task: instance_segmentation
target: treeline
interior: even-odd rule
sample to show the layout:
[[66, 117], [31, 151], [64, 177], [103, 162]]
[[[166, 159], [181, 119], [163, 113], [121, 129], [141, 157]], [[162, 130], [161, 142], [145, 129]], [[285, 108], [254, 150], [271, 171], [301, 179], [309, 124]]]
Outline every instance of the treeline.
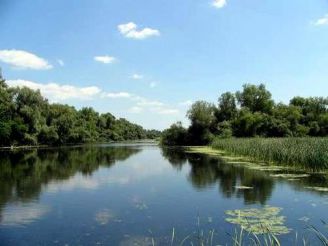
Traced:
[[295, 97], [291, 99], [288, 105], [281, 103], [274, 103], [271, 93], [267, 90], [263, 84], [258, 85], [245, 84], [242, 90], [235, 93], [227, 92], [222, 94], [218, 99], [217, 105], [204, 101], [198, 101], [193, 104], [187, 113], [187, 116], [191, 122], [191, 126], [187, 129], [182, 126], [180, 122], [174, 124], [162, 133], [162, 143], [165, 145], [204, 145], [210, 143], [214, 137], [220, 137], [224, 138], [233, 137], [290, 137], [319, 136], [328, 136], [328, 98], [318, 97]]
[[60, 104], [51, 104], [37, 91], [32, 90], [26, 87], [22, 88], [9, 88], [0, 74], [0, 146], [25, 145], [57, 145], [92, 142], [102, 142], [147, 139], [157, 138], [161, 132], [154, 130], [146, 130], [136, 124], [131, 123], [125, 119], [116, 119], [111, 113], [100, 114], [92, 108], [88, 107], [77, 110], [71, 106]]

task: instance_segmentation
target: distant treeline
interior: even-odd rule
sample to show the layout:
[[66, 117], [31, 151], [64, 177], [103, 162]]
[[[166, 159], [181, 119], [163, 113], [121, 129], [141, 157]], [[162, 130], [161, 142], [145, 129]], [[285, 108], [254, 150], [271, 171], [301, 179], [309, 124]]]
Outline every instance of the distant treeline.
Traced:
[[271, 93], [267, 90], [263, 84], [258, 85], [245, 84], [242, 90], [235, 93], [227, 92], [218, 97], [218, 106], [204, 101], [198, 101], [193, 104], [187, 113], [187, 116], [191, 122], [191, 126], [187, 129], [182, 126], [180, 122], [174, 124], [162, 133], [162, 143], [166, 145], [202, 145], [210, 143], [214, 137], [220, 137], [224, 138], [233, 137], [290, 137], [319, 136], [328, 136], [328, 98], [318, 97], [295, 97], [291, 99], [288, 105], [281, 103], [275, 103], [272, 99]]
[[88, 107], [77, 110], [71, 106], [60, 104], [51, 104], [37, 91], [32, 90], [26, 87], [20, 88], [9, 88], [0, 74], [0, 146], [25, 145], [59, 145], [76, 143], [117, 141], [128, 140], [151, 139], [159, 137], [160, 132], [155, 130], [146, 130], [136, 124], [131, 123], [125, 119], [116, 119], [111, 113], [100, 114], [92, 108]]

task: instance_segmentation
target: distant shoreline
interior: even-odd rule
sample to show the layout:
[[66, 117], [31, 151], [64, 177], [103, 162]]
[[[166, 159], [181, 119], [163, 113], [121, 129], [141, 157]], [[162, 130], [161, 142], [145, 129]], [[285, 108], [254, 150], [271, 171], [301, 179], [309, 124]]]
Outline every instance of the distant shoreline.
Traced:
[[126, 143], [124, 144], [131, 143], [158, 143], [158, 141], [153, 139], [142, 139], [140, 140], [128, 140], [120, 141], [100, 142], [80, 143], [65, 144], [63, 145], [26, 145], [10, 146], [6, 146], [0, 147], [0, 151], [3, 150], [22, 150], [33, 149], [52, 148], [72, 147], [77, 146], [92, 145], [107, 144], [111, 144]]

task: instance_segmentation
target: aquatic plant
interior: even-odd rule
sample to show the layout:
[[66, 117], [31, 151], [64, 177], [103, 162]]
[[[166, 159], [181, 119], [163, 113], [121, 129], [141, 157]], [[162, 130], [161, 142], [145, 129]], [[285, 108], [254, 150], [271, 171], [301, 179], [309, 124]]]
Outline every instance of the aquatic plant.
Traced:
[[266, 206], [262, 208], [254, 208], [238, 210], [227, 210], [226, 213], [229, 217], [225, 220], [230, 223], [240, 225], [242, 229], [251, 233], [257, 234], [261, 234], [270, 233], [274, 235], [286, 234], [291, 231], [284, 225], [285, 220], [285, 216], [279, 216], [280, 211], [281, 213], [282, 208]]
[[[301, 168], [313, 171], [326, 170], [328, 167], [328, 138], [311, 138], [240, 138], [222, 139], [218, 138], [213, 141], [212, 146], [215, 149], [234, 155], [247, 157], [257, 161], [264, 161], [297, 168]], [[209, 149], [207, 152], [211, 152]]]

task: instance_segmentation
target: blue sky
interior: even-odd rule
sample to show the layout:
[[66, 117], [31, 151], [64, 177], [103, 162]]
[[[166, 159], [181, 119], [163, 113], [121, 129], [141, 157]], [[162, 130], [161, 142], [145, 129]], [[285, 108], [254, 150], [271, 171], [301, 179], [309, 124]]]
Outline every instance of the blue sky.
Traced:
[[163, 129], [179, 119], [187, 124], [185, 114], [191, 102], [201, 99], [216, 103], [218, 97], [222, 92], [239, 90], [244, 83], [265, 83], [276, 101], [288, 102], [292, 96], [327, 96], [328, 86], [328, 0], [320, 0], [160, 0], [69, 0], [46, 1], [42, 0], [0, 0], [0, 63], [5, 77], [10, 85], [27, 86], [40, 90], [50, 101], [70, 104], [79, 108], [90, 105], [100, 112], [110, 112], [119, 117], [124, 117], [147, 128]]

